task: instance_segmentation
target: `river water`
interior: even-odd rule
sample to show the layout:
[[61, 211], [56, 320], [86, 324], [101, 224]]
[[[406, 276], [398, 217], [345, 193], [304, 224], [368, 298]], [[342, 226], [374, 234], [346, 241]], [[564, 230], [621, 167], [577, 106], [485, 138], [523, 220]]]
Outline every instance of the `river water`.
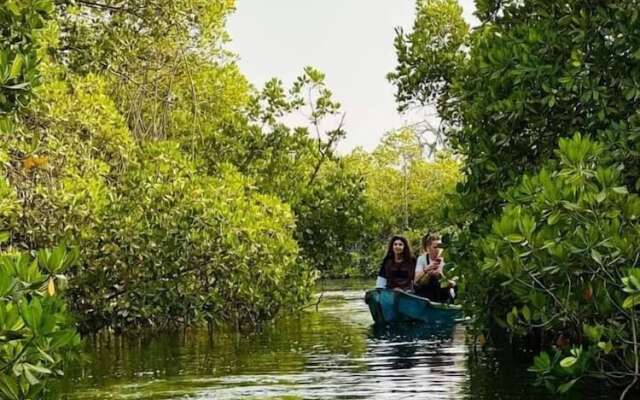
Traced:
[[[466, 341], [464, 324], [435, 331], [424, 325], [409, 325], [398, 327], [375, 327], [363, 299], [365, 286], [361, 283], [350, 282], [326, 287], [318, 308], [311, 307], [299, 316], [279, 319], [252, 334], [241, 334], [231, 331], [217, 332], [211, 339], [206, 330], [157, 335], [150, 337], [106, 337], [88, 341], [88, 363], [71, 371], [66, 380], [57, 385], [55, 398], [92, 400], [105, 399], [422, 399], [554, 399], [542, 388], [533, 386], [533, 377], [525, 371], [530, 363], [530, 356], [507, 349], [491, 349], [474, 353]], [[568, 398], [604, 399], [612, 395], [588, 389]]]

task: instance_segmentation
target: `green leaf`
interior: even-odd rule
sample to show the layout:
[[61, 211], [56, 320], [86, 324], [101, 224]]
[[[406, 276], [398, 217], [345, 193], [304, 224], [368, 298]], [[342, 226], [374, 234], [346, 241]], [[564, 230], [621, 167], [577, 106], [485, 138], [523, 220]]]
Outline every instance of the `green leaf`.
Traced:
[[13, 0], [7, 0], [4, 5], [11, 13], [17, 17], [21, 16], [22, 12], [22, 11], [17, 2]]
[[611, 190], [613, 190], [613, 192], [620, 194], [628, 194], [628, 191], [626, 187], [624, 186], [618, 186], [620, 187], [615, 187]]
[[561, 212], [557, 211], [549, 215], [548, 219], [547, 220], [548, 224], [551, 226], [555, 225], [559, 220], [561, 216]]
[[507, 325], [512, 328], [515, 326], [515, 318], [513, 313], [512, 312], [508, 312], [510, 313], [507, 313], [506, 318]]
[[63, 264], [66, 253], [66, 249], [64, 245], [60, 245], [55, 247], [51, 253], [49, 260], [48, 266], [51, 273], [56, 273], [59, 271]]
[[7, 89], [14, 90], [21, 90], [26, 88], [30, 86], [30, 82], [21, 82], [23, 83], [12, 85], [7, 85], [1, 86]]
[[14, 79], [20, 76], [24, 62], [24, 57], [22, 54], [18, 53], [15, 57], [11, 67], [10, 72], [9, 78]]
[[49, 369], [41, 366], [25, 363], [25, 368], [35, 372], [41, 374], [47, 375], [52, 373], [53, 372]]
[[10, 274], [5, 271], [0, 271], [0, 297], [5, 297], [10, 294], [14, 287], [16, 283], [16, 279]]
[[605, 342], [598, 342], [597, 346], [605, 352], [605, 354], [609, 354], [613, 349], [613, 346], [611, 342], [609, 341]]
[[621, 212], [619, 209], [611, 209], [605, 213], [606, 217], [610, 218], [612, 219], [617, 218], [620, 216]]
[[640, 293], [638, 293], [627, 297], [624, 301], [622, 305], [622, 307], [626, 309], [630, 309], [634, 307], [639, 304], [640, 304]]
[[12, 377], [6, 376], [8, 375], [0, 376], [0, 390], [8, 399], [15, 400], [20, 400], [20, 394], [18, 386], [16, 380]]
[[511, 235], [507, 235], [506, 238], [509, 242], [514, 243], [519, 243], [523, 241], [524, 241], [525, 238], [521, 235], [517, 234], [509, 234]]
[[49, 354], [39, 347], [37, 347], [38, 352], [40, 353], [44, 360], [48, 361], [50, 363], [55, 363], [55, 361], [53, 357]]
[[26, 324], [35, 334], [39, 334], [39, 328], [42, 316], [42, 311], [43, 311], [41, 303], [38, 298], [34, 298], [29, 302], [24, 300], [20, 303], [19, 307], [20, 315]]
[[527, 322], [529, 322], [531, 318], [531, 314], [530, 310], [526, 304], [522, 309], [521, 312], [524, 318]]
[[572, 356], [570, 356], [565, 358], [560, 361], [560, 366], [564, 368], [569, 368], [573, 366], [577, 361], [577, 358]]
[[595, 249], [591, 249], [591, 258], [595, 261], [600, 265], [604, 264], [603, 263], [602, 255]]
[[547, 352], [543, 352], [534, 358], [533, 366], [529, 369], [531, 372], [544, 373], [551, 369], [551, 360], [549, 355]]
[[583, 331], [585, 335], [591, 342], [595, 343], [599, 342], [604, 332], [604, 327], [600, 325], [598, 325], [592, 326], [587, 324], [583, 324]]
[[27, 380], [32, 386], [36, 385], [40, 383], [39, 379], [36, 378], [29, 369], [25, 368], [23, 368], [24, 375]]
[[634, 289], [639, 290], [640, 290], [640, 274], [638, 273], [639, 269], [635, 268], [634, 268], [629, 271], [628, 279]]
[[563, 384], [558, 387], [558, 392], [561, 393], [565, 393], [569, 391], [575, 384], [581, 378], [576, 378], [572, 380]]

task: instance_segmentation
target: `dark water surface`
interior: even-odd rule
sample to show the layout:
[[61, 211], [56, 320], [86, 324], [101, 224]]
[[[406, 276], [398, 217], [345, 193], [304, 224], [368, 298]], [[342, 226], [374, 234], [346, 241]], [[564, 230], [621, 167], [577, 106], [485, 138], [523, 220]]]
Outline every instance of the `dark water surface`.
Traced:
[[[364, 288], [362, 283], [344, 282], [333, 288], [326, 288], [317, 312], [314, 306], [300, 316], [280, 319], [252, 334], [219, 332], [211, 339], [205, 330], [161, 335], [150, 338], [104, 338], [88, 342], [90, 363], [71, 372], [66, 381], [59, 385], [55, 398], [92, 400], [107, 399], [532, 399], [540, 400], [556, 398], [542, 389], [532, 385], [533, 377], [525, 371], [529, 363], [526, 355], [507, 350], [493, 350], [477, 353], [472, 351], [466, 342], [464, 325], [434, 332], [422, 324], [391, 328], [373, 326], [368, 310], [363, 302]], [[575, 394], [573, 398], [607, 399], [606, 395], [588, 392]]]

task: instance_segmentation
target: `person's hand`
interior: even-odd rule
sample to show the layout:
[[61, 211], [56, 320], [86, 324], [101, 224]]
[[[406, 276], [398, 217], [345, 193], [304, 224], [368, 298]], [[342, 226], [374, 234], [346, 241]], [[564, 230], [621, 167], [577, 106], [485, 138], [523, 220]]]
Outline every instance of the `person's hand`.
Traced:
[[441, 277], [442, 275], [438, 269], [433, 269], [429, 271], [428, 270], [427, 274], [432, 277], [437, 278]]

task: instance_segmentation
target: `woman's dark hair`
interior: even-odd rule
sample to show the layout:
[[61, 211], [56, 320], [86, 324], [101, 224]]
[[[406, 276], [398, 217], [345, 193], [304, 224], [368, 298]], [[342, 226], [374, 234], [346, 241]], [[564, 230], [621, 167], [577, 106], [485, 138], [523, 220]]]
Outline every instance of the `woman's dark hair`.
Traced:
[[435, 240], [440, 240], [441, 238], [439, 234], [430, 232], [431, 233], [428, 233], [423, 237], [421, 242], [423, 251], [427, 246], [428, 246]]
[[388, 250], [384, 260], [393, 259], [394, 257], [393, 245], [395, 241], [400, 240], [404, 244], [403, 257], [403, 261], [411, 261], [412, 259], [409, 243], [408, 243], [407, 239], [401, 236], [393, 236], [390, 241], [388, 246]]

